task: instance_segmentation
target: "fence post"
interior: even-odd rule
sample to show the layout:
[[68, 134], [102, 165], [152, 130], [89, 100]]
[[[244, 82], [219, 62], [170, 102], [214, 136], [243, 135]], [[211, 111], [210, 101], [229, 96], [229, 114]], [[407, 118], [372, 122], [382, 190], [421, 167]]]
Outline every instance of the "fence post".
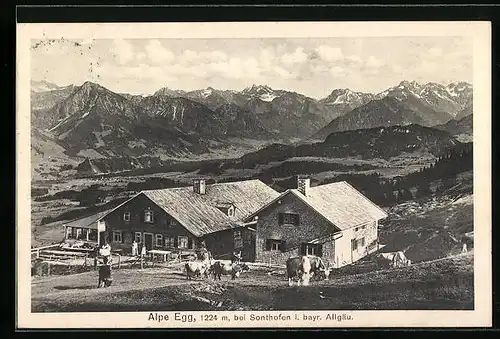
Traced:
[[141, 263], [141, 269], [143, 269], [143, 261], [144, 257], [145, 256], [141, 255], [141, 260], [140, 265]]
[[122, 255], [118, 254], [118, 268], [122, 267], [121, 266], [121, 256]]
[[36, 251], [36, 258], [39, 258], [40, 254], [40, 250], [38, 248]]
[[50, 276], [50, 262], [47, 262], [47, 275]]

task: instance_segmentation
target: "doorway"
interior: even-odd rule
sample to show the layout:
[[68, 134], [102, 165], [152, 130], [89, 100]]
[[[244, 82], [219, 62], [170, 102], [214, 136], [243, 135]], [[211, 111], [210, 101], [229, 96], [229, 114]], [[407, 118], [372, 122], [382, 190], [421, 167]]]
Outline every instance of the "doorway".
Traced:
[[146, 247], [146, 248], [148, 251], [153, 249], [153, 234], [151, 233], [144, 233], [144, 244]]

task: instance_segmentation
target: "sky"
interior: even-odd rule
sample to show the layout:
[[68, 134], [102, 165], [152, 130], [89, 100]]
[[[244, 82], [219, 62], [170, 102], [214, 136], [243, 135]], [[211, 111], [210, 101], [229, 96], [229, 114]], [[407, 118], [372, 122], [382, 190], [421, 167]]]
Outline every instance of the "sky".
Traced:
[[156, 39], [32, 40], [31, 57], [31, 68], [32, 80], [45, 80], [60, 86], [81, 84], [86, 81], [95, 82], [115, 92], [135, 94], [151, 94], [164, 86], [172, 89], [193, 90], [207, 88], [240, 90], [253, 85], [267, 85], [275, 89], [291, 90], [317, 99], [325, 97], [333, 90], [339, 88], [348, 88], [355, 91], [378, 93], [405, 80], [414, 80], [420, 83], [435, 82], [446, 84], [450, 82], [465, 81], [472, 83], [473, 72], [472, 57], [473, 47], [471, 37], [421, 37], [351, 38], [335, 38], [195, 39]]

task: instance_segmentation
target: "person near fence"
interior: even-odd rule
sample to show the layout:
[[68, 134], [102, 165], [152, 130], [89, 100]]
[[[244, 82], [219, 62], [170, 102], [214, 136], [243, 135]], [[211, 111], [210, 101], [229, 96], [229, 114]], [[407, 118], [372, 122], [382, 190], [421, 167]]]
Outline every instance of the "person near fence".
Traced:
[[147, 250], [145, 245], [143, 245], [142, 248], [141, 252], [141, 256], [144, 257], [146, 256]]
[[138, 243], [134, 240], [132, 244], [132, 256], [138, 256]]
[[208, 259], [209, 255], [208, 256], [208, 251], [206, 248], [206, 246], [205, 241], [202, 241], [195, 251], [197, 258], [197, 259], [202, 261]]
[[240, 263], [242, 258], [242, 252], [240, 251], [238, 252], [232, 252], [231, 263]]

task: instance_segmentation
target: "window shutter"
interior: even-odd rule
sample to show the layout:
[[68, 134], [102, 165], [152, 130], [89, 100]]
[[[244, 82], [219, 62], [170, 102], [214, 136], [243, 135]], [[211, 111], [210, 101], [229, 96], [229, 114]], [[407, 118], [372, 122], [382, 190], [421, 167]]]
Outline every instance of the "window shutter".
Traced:
[[296, 226], [300, 225], [300, 221], [299, 214], [296, 214], [295, 217], [295, 225], [298, 225]]
[[173, 247], [177, 248], [178, 246], [178, 238], [177, 237], [173, 237], [174, 240], [173, 243], [174, 246]]
[[322, 247], [323, 247], [322, 244], [317, 244], [317, 256], [321, 257], [323, 256]]
[[282, 225], [284, 222], [284, 215], [283, 213], [279, 213], [278, 216], [278, 221], [279, 225]]
[[286, 248], [286, 241], [282, 240], [279, 245], [279, 250], [283, 252], [285, 252]]
[[193, 244], [192, 238], [190, 237], [188, 237], [188, 248], [191, 249]]
[[307, 244], [305, 243], [301, 243], [301, 255], [307, 255]]

